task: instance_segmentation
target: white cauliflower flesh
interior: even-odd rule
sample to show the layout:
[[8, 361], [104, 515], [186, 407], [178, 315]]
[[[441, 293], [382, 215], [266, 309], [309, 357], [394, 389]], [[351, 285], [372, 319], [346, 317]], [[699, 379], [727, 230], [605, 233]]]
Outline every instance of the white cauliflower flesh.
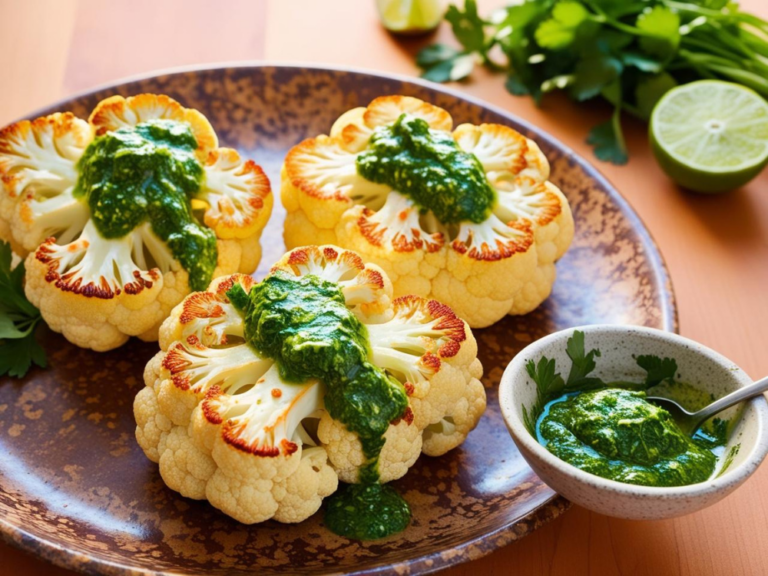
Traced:
[[[381, 266], [392, 280], [395, 296], [414, 294], [443, 301], [473, 327], [486, 327], [508, 314], [524, 314], [538, 307], [549, 295], [556, 277], [555, 262], [567, 251], [573, 236], [573, 220], [567, 200], [549, 180], [549, 164], [535, 143], [508, 127], [494, 124], [462, 125], [451, 132], [454, 123], [447, 111], [412, 97], [391, 96], [376, 98], [368, 107], [352, 109], [339, 118], [328, 135], [309, 139], [294, 147], [287, 156], [282, 171], [281, 197], [287, 213], [283, 237], [288, 248], [319, 241], [328, 242], [357, 251], [365, 259]], [[450, 134], [458, 148], [476, 157], [496, 198], [485, 220], [477, 223], [468, 220], [453, 224], [441, 223], [432, 210], [418, 205], [405, 193], [366, 179], [357, 171], [357, 158], [369, 150], [369, 142], [376, 129], [393, 125], [403, 114], [424, 120], [432, 131]]]
[[203, 170], [202, 185], [192, 201], [192, 210], [202, 212], [201, 220], [215, 234], [217, 255], [213, 277], [236, 272], [253, 273], [261, 257], [260, 235], [271, 212], [273, 202], [268, 179], [253, 161], [241, 158], [235, 150], [217, 147], [217, 138], [206, 118], [196, 110], [186, 109], [168, 96], [145, 94], [127, 98], [115, 96], [98, 103], [87, 123], [66, 112], [15, 124], [0, 131], [0, 239], [8, 241], [19, 255], [26, 256], [26, 293], [50, 327], [78, 346], [103, 351], [122, 345], [131, 335], [147, 340], [157, 340], [159, 325], [190, 290], [190, 277], [166, 243], [153, 230], [151, 222], [145, 221], [120, 238], [104, 238], [97, 228], [87, 200], [75, 192], [81, 173], [80, 159], [95, 138], [121, 128], [129, 128], [148, 121], [172, 120], [188, 126], [198, 145], [193, 152]]
[[[368, 460], [357, 435], [329, 414], [324, 400], [329, 383], [312, 377], [300, 383], [283, 381], [279, 361], [259, 354], [246, 340], [246, 316], [234, 295], [239, 286], [246, 295], [256, 285], [249, 276], [235, 275], [214, 280], [207, 291], [190, 294], [175, 308], [160, 330], [160, 353], [149, 363], [145, 372], [146, 387], [137, 395], [134, 405], [137, 440], [149, 458], [159, 463], [162, 479], [171, 488], [190, 498], [205, 499], [232, 517], [247, 524], [273, 519], [282, 522], [300, 522], [316, 512], [324, 498], [336, 491], [339, 479], [354, 484]], [[436, 457], [461, 444], [482, 415], [486, 401], [475, 342], [469, 327], [444, 304], [413, 296], [392, 300], [392, 283], [378, 266], [364, 263], [358, 254], [331, 246], [307, 246], [288, 252], [271, 271], [286, 278], [316, 277], [337, 286], [347, 307], [367, 330], [370, 349], [368, 361], [401, 385], [409, 406], [386, 430], [378, 464], [381, 483], [402, 477], [422, 452]]]

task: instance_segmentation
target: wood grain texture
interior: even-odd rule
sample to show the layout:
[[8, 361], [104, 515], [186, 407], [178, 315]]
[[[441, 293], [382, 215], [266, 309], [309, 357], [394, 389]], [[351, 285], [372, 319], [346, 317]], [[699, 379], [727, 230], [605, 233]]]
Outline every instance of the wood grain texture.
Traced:
[[[412, 55], [425, 40], [396, 41], [380, 29], [371, 0], [259, 0], [237, 3], [194, 2], [192, 9], [185, 0], [104, 2], [68, 0], [0, 0], [0, 64], [4, 72], [0, 100], [0, 125], [74, 91], [125, 76], [174, 65], [253, 58], [365, 67], [388, 72], [415, 74]], [[629, 166], [617, 167], [601, 163], [597, 166], [625, 195], [649, 227], [667, 260], [678, 297], [682, 333], [720, 351], [756, 377], [768, 373], [764, 328], [768, 322], [768, 171], [746, 187], [726, 196], [704, 197], [682, 192], [671, 184], [652, 160], [644, 125], [627, 119], [627, 135], [632, 157]], [[768, 572], [768, 467], [764, 467], [740, 490], [709, 510], [676, 520], [641, 523], [611, 519], [576, 508], [522, 541], [476, 561], [447, 571], [451, 576], [485, 574], [558, 575], [756, 575]], [[603, 105], [579, 106], [555, 96], [536, 109], [529, 99], [511, 97], [504, 89], [502, 80], [482, 71], [460, 89], [523, 117], [546, 130], [589, 159], [593, 156], [583, 140], [589, 128], [609, 114]], [[0, 545], [2, 573], [63, 576], [67, 573]], [[741, 0], [744, 7], [768, 18], [766, 0]], [[146, 29], [157, 17], [167, 24], [148, 38], [130, 33]], [[484, 12], [502, 3], [498, 0], [480, 0]], [[438, 37], [450, 41], [449, 31], [440, 29]]]

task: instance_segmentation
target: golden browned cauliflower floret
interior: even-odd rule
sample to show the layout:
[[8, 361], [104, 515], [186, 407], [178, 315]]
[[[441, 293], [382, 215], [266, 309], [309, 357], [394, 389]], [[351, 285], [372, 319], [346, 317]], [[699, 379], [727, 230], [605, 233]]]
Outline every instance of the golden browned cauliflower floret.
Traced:
[[[201, 183], [173, 209], [186, 212], [193, 223], [213, 232], [215, 266], [211, 266], [210, 277], [237, 272], [253, 273], [261, 257], [260, 235], [271, 213], [273, 200], [268, 179], [260, 167], [231, 149], [219, 148], [216, 135], [205, 116], [163, 95], [145, 94], [129, 97], [115, 96], [99, 102], [87, 122], [69, 113], [57, 113], [31, 121], [18, 122], [0, 131], [0, 239], [10, 241], [14, 251], [26, 259], [26, 293], [51, 328], [76, 345], [101, 351], [118, 347], [133, 335], [149, 341], [157, 339], [159, 325], [190, 290], [191, 277], [170, 245], [181, 244], [175, 233], [163, 241], [155, 227], [158, 217], [144, 218], [119, 237], [105, 237], [98, 223], [115, 217], [130, 218], [130, 209], [106, 208], [97, 223], [90, 202], [81, 189], [85, 167], [81, 159], [109, 134], [167, 121], [169, 134], [181, 127], [194, 137], [186, 162], [193, 163]], [[131, 172], [115, 160], [122, 152], [118, 150], [101, 163], [114, 160], [113, 173]], [[157, 175], [154, 182], [146, 186], [169, 187], [174, 185]], [[160, 154], [167, 153], [164, 141], [159, 142]], [[131, 195], [116, 185], [116, 194]]]
[[[336, 244], [357, 251], [363, 258], [381, 266], [392, 280], [395, 297], [410, 294], [435, 298], [449, 306], [472, 327], [486, 327], [508, 314], [524, 314], [536, 308], [550, 293], [556, 276], [555, 263], [567, 250], [573, 237], [573, 218], [567, 201], [558, 188], [549, 182], [549, 164], [537, 145], [511, 128], [497, 124], [459, 125], [452, 133], [453, 121], [447, 111], [412, 97], [388, 96], [375, 99], [368, 107], [351, 109], [336, 121], [328, 136], [322, 135], [297, 144], [288, 154], [282, 169], [281, 198], [287, 212], [283, 237], [288, 248], [319, 242]], [[380, 136], [402, 118], [419, 118], [427, 123], [430, 135], [449, 135], [461, 151], [474, 155], [496, 197], [483, 221], [440, 222], [433, 207], [419, 205], [407, 191], [369, 180], [359, 173], [358, 159], [371, 150], [372, 136]], [[440, 189], [445, 178], [436, 176], [428, 185]], [[397, 172], [401, 167], [394, 163], [388, 170]]]
[[[190, 294], [175, 308], [160, 330], [160, 353], [148, 363], [145, 373], [146, 387], [135, 397], [136, 438], [148, 457], [159, 464], [162, 480], [171, 488], [190, 498], [204, 499], [239, 521], [251, 524], [272, 518], [281, 522], [300, 522], [317, 511], [323, 499], [336, 491], [339, 479], [354, 484], [367, 461], [358, 436], [329, 414], [325, 403], [327, 383], [315, 378], [286, 382], [279, 362], [258, 352], [248, 341], [250, 310], [232, 295], [239, 286], [249, 299], [256, 284], [249, 276], [235, 275], [214, 280], [207, 291]], [[344, 305], [367, 330], [369, 362], [404, 392], [408, 402], [402, 416], [390, 422], [378, 460], [379, 482], [387, 482], [402, 477], [422, 453], [436, 457], [461, 444], [483, 414], [486, 402], [475, 340], [468, 326], [443, 304], [411, 295], [392, 300], [392, 285], [379, 266], [364, 263], [357, 254], [331, 246], [307, 246], [288, 252], [273, 268], [272, 275], [300, 280], [312, 277], [339, 289]], [[305, 325], [289, 326], [298, 337], [292, 345], [322, 347], [328, 343], [302, 340]], [[269, 315], [262, 322], [272, 323], [277, 320]]]

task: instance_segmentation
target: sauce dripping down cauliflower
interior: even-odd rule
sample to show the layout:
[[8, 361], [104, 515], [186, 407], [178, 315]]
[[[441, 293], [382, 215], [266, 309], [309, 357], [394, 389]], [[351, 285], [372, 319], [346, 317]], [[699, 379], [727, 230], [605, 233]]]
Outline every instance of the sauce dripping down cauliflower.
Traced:
[[[473, 328], [491, 325], [507, 314], [525, 314], [535, 309], [549, 296], [556, 277], [555, 262], [567, 251], [574, 233], [573, 219], [567, 200], [556, 186], [549, 182], [549, 164], [536, 143], [508, 127], [496, 124], [462, 125], [453, 130], [453, 120], [447, 111], [412, 97], [388, 96], [375, 99], [365, 108], [355, 108], [342, 115], [334, 124], [329, 134], [308, 139], [294, 147], [287, 156], [282, 171], [281, 198], [287, 212], [283, 238], [289, 248], [316, 242], [335, 244], [357, 251], [363, 258], [381, 266], [392, 280], [395, 296], [414, 294], [446, 303]], [[432, 211], [418, 205], [408, 194], [368, 180], [359, 173], [358, 159], [369, 150], [375, 131], [397, 124], [404, 115], [424, 120], [432, 131], [451, 135], [459, 149], [476, 157], [495, 196], [495, 201], [484, 222], [441, 223]]]
[[120, 238], [106, 238], [99, 230], [88, 202], [78, 194], [81, 158], [97, 137], [155, 122], [170, 122], [191, 132], [198, 147], [192, 151], [202, 171], [200, 188], [193, 194], [190, 211], [215, 242], [213, 277], [236, 272], [253, 273], [261, 257], [260, 235], [270, 215], [273, 201], [269, 181], [259, 166], [230, 149], [218, 147], [218, 138], [205, 116], [163, 95], [143, 94], [127, 98], [115, 96], [98, 103], [87, 123], [69, 113], [57, 113], [31, 121], [18, 122], [0, 131], [0, 239], [10, 241], [15, 252], [26, 259], [26, 294], [52, 329], [61, 333], [75, 345], [100, 351], [114, 349], [133, 335], [145, 340], [157, 340], [159, 326], [173, 308], [190, 292], [190, 277], [166, 242], [155, 233], [152, 221], [145, 221]]
[[[317, 512], [324, 498], [336, 492], [339, 480], [354, 484], [367, 461], [359, 438], [327, 413], [324, 402], [325, 383], [313, 378], [300, 383], [283, 381], [277, 361], [261, 356], [246, 340], [246, 328], [241, 303], [231, 300], [241, 287], [245, 295], [256, 285], [250, 276], [236, 275], [215, 279], [207, 291], [190, 294], [175, 308], [160, 330], [160, 352], [147, 364], [144, 389], [135, 397], [136, 438], [149, 459], [158, 463], [165, 484], [189, 498], [204, 499], [238, 521], [250, 524], [272, 519], [286, 523], [299, 522]], [[437, 457], [461, 444], [483, 414], [486, 402], [475, 340], [469, 327], [446, 306], [435, 301], [413, 296], [392, 299], [392, 284], [379, 266], [364, 263], [356, 253], [331, 246], [306, 246], [287, 253], [273, 268], [273, 273], [299, 278], [311, 276], [339, 287], [346, 306], [368, 331], [369, 361], [404, 388], [409, 403], [402, 416], [387, 427], [378, 462], [379, 482], [386, 483], [404, 476], [422, 452]]]

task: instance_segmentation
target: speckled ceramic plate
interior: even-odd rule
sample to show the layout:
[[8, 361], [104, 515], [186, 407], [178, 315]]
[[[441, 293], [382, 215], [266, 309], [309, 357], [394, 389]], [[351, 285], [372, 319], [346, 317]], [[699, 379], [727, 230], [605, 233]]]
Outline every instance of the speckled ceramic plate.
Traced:
[[[674, 299], [662, 259], [643, 225], [618, 193], [591, 166], [549, 136], [509, 114], [431, 84], [358, 72], [285, 66], [245, 66], [171, 73], [120, 84], [61, 102], [43, 113], [67, 109], [84, 118], [99, 100], [113, 94], [166, 93], [207, 115], [224, 145], [234, 147], [263, 165], [276, 190], [282, 160], [288, 148], [307, 137], [326, 132], [340, 113], [385, 94], [408, 94], [447, 108], [457, 122], [495, 122], [510, 125], [537, 141], [552, 164], [552, 179], [568, 197], [575, 216], [576, 234], [572, 247], [560, 263], [553, 295], [534, 314], [507, 319], [477, 333], [488, 395], [488, 411], [462, 447], [439, 459], [421, 458], [405, 478], [395, 483], [413, 508], [413, 523], [403, 534], [363, 545], [337, 537], [324, 528], [320, 513], [300, 525], [263, 524], [251, 527], [240, 525], [204, 503], [187, 500], [163, 486], [156, 465], [148, 461], [134, 440], [133, 397], [142, 385], [142, 369], [158, 346], [135, 341], [104, 355], [76, 348], [54, 333], [43, 336], [51, 368], [33, 371], [22, 381], [0, 380], [0, 531], [5, 539], [57, 564], [95, 574], [193, 574], [197, 575], [369, 573], [400, 574], [429, 572], [482, 555], [522, 537], [569, 506], [540, 481], [523, 460], [507, 432], [498, 407], [496, 388], [505, 365], [526, 344], [559, 328], [594, 323], [629, 323], [675, 330], [676, 318]], [[277, 206], [263, 239], [265, 246], [259, 278], [282, 253], [283, 210]]]

